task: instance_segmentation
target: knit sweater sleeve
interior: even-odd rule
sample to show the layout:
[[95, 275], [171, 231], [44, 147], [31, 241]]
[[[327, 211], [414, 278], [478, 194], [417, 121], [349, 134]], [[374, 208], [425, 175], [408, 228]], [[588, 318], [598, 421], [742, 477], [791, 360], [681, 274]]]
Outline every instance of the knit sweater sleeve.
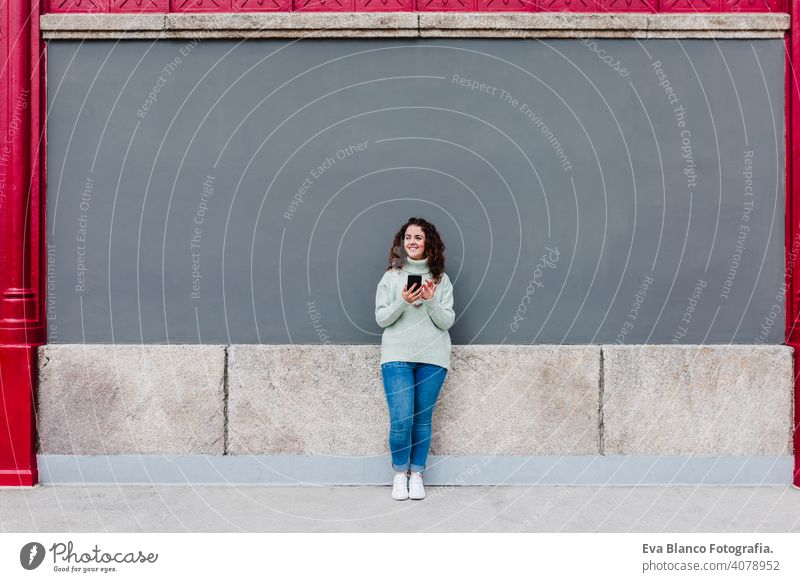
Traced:
[[453, 290], [452, 285], [447, 274], [444, 274], [432, 298], [427, 300], [423, 299], [423, 302], [432, 320], [437, 327], [446, 331], [453, 325], [455, 317], [455, 313], [453, 309]]
[[385, 328], [393, 324], [402, 314], [407, 303], [400, 294], [393, 302], [391, 291], [391, 282], [389, 278], [389, 271], [387, 271], [379, 282], [376, 293], [375, 306], [375, 318], [377, 323], [381, 328]]

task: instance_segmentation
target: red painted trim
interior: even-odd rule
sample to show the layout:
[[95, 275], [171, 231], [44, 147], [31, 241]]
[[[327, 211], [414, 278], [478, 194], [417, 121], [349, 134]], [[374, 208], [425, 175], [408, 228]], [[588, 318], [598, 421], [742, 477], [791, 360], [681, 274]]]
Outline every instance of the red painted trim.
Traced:
[[45, 238], [46, 234], [45, 215], [46, 187], [46, 106], [47, 102], [46, 83], [46, 44], [41, 38], [39, 22], [39, 10], [38, 6], [31, 10], [37, 16], [31, 19], [31, 25], [29, 77], [31, 85], [32, 100], [30, 113], [31, 127], [28, 143], [30, 154], [29, 235], [31, 252], [28, 259], [31, 276], [31, 287], [36, 292], [36, 322], [27, 322], [32, 334], [25, 337], [25, 345], [32, 346], [44, 344], [47, 338], [46, 297], [47, 271], [45, 259]]
[[111, 0], [109, 7], [109, 12], [116, 13], [147, 13], [151, 12], [162, 13], [169, 11], [169, 0]]
[[354, 0], [293, 0], [293, 11], [316, 12], [353, 12]]
[[38, 470], [36, 462], [36, 446], [35, 399], [37, 375], [36, 347], [17, 347], [1, 346], [0, 351], [0, 486], [32, 486], [38, 482]]
[[702, 12], [777, 12], [782, 10], [787, 0], [47, 0], [46, 12], [61, 13], [96, 12], [127, 13], [150, 12], [164, 13], [169, 12], [235, 12], [248, 11], [269, 12], [308, 11], [365, 12], [406, 11], [485, 12], [494, 11], [599, 12], [691, 13]]
[[601, 12], [598, 0], [537, 0], [538, 7], [537, 10], [547, 12]]
[[109, 0], [47, 0], [46, 12], [54, 13], [91, 12], [109, 12]]
[[536, 11], [536, 4], [535, 0], [477, 0], [476, 11], [481, 12], [491, 12], [495, 11], [508, 12], [531, 12]]
[[655, 13], [659, 12], [659, 0], [600, 0], [600, 8], [601, 12], [638, 12]]
[[723, 0], [722, 12], [778, 12], [782, 10], [784, 2], [783, 0]]
[[415, 4], [415, 0], [355, 0], [354, 11], [359, 12], [403, 12], [414, 11]]
[[668, 13], [679, 12], [701, 13], [714, 12], [719, 12], [723, 11], [722, 0], [660, 0], [660, 12]]
[[37, 345], [44, 342], [45, 331], [40, 264], [42, 212], [39, 140], [31, 137], [39, 135], [42, 124], [40, 105], [41, 100], [40, 59], [44, 44], [40, 41], [38, 1], [32, 8], [28, 2], [9, 2], [3, 14], [0, 35], [3, 45], [3, 65], [0, 77], [4, 107], [0, 127], [3, 137], [0, 147], [0, 155], [6, 158], [5, 178], [0, 189], [0, 218], [3, 228], [0, 234], [0, 345]]
[[211, 12], [218, 13], [231, 11], [231, 0], [170, 0], [170, 12]]
[[800, 312], [798, 314], [800, 286], [800, 257], [797, 251], [800, 240], [800, 157], [800, 142], [792, 138], [800, 132], [800, 12], [796, 0], [790, 1], [788, 7], [791, 17], [791, 26], [786, 38], [785, 122], [786, 132], [786, 262], [786, 343], [794, 349], [794, 388], [793, 439], [794, 461], [793, 484], [800, 488], [800, 403]]
[[43, 142], [39, 137], [44, 126], [42, 106], [43, 92], [41, 58], [44, 48], [39, 29], [40, 4], [36, 0], [32, 6], [30, 2], [8, 2], [0, 18], [0, 48], [4, 65], [0, 74], [2, 112], [0, 116], [0, 156], [5, 178], [0, 182], [0, 339], [0, 485], [34, 485], [37, 481], [35, 425], [36, 347], [45, 342], [44, 282], [42, 278], [43, 178], [41, 174], [44, 158], [39, 155]]
[[286, 12], [291, 11], [292, 0], [234, 0], [232, 7], [233, 11], [238, 12]]

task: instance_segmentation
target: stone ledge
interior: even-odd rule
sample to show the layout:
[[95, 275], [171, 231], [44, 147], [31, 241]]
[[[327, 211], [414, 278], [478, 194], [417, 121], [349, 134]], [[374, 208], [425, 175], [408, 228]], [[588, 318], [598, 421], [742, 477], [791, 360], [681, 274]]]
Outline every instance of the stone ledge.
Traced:
[[597, 30], [612, 30], [647, 29], [648, 15], [644, 13], [602, 13], [556, 12], [509, 13], [495, 12], [424, 12], [419, 14], [420, 29], [526, 30], [570, 30], [574, 29]]
[[599, 419], [600, 345], [541, 345], [479, 345], [457, 346], [453, 349], [452, 366], [434, 413], [433, 424], [435, 428], [431, 441], [431, 453], [442, 455], [494, 454], [499, 455], [589, 455], [600, 453]]
[[671, 455], [784, 455], [792, 453], [793, 397], [793, 351], [791, 347], [774, 345], [611, 345], [603, 347], [603, 407], [604, 453], [626, 455], [650, 454]]
[[87, 34], [103, 31], [160, 31], [166, 28], [166, 14], [158, 13], [127, 14], [121, 13], [110, 14], [106, 13], [47, 13], [40, 16], [40, 27], [44, 37], [48, 31], [80, 31]]
[[578, 38], [591, 37], [614, 38], [781, 38], [790, 25], [790, 16], [784, 13], [755, 13], [725, 14], [721, 13], [691, 14], [601, 13], [420, 13], [420, 37], [502, 37], [525, 38]]
[[[552, 346], [472, 345], [453, 348], [452, 366], [447, 375], [434, 414], [431, 453], [450, 455], [479, 454], [595, 454], [599, 452], [598, 388], [600, 357], [600, 346]], [[308, 454], [375, 455], [388, 453], [389, 420], [381, 376], [379, 345], [280, 345], [276, 346], [234, 345], [229, 348], [229, 454]]]
[[415, 13], [408, 12], [386, 13], [328, 13], [293, 12], [285, 13], [178, 13], [133, 15], [125, 14], [47, 14], [41, 15], [40, 24], [43, 38], [245, 38], [275, 37], [282, 38], [313, 37], [418, 36], [418, 19]]
[[55, 344], [39, 347], [39, 384], [37, 394], [37, 430], [39, 452], [65, 454], [117, 454], [128, 453], [151, 454], [187, 453], [224, 454], [224, 391], [225, 347], [209, 345], [135, 345]]
[[315, 454], [374, 455], [388, 452], [387, 438], [389, 422], [385, 397], [381, 388], [379, 346], [294, 345], [230, 345], [228, 358], [229, 372], [229, 454]]
[[303, 12], [261, 13], [251, 12], [249, 13], [218, 13], [214, 14], [192, 13], [166, 13], [166, 27], [173, 30], [184, 29], [194, 30], [201, 29], [222, 29], [243, 30], [266, 29], [307, 30], [324, 29], [345, 30], [378, 29], [417, 29], [419, 20], [414, 12], [340, 12], [326, 13]]
[[765, 30], [788, 30], [790, 26], [790, 14], [776, 13], [665, 13], [648, 15], [648, 30]]
[[75, 14], [43, 14], [40, 23], [43, 39], [164, 38], [291, 38], [314, 37], [479, 37], [546, 38], [611, 37], [616, 38], [781, 38], [789, 26], [789, 15], [785, 13], [711, 13], [699, 14], [593, 13], [535, 13], [381, 12], [316, 13], [311, 12], [259, 13]]
[[[435, 411], [431, 455], [601, 455], [784, 456], [792, 453], [793, 349], [782, 345], [651, 345], [453, 345], [452, 363]], [[200, 453], [238, 455], [312, 455], [371, 456], [388, 454], [388, 417], [380, 370], [378, 345], [233, 345], [229, 346], [58, 344], [40, 347], [37, 422], [42, 454]]]

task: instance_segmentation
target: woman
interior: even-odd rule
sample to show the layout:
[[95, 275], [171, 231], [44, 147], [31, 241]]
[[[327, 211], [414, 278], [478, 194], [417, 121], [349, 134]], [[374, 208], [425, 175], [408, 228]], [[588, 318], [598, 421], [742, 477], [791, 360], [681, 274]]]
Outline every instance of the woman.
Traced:
[[[454, 321], [452, 284], [444, 271], [444, 244], [434, 226], [421, 218], [410, 218], [395, 235], [386, 270], [377, 287], [375, 317], [379, 326], [383, 328], [380, 363], [390, 418], [389, 443], [394, 471], [392, 497], [397, 500], [424, 499], [423, 474], [430, 446], [432, 414], [450, 364], [451, 341], [448, 330]], [[422, 284], [407, 285], [409, 275], [421, 275]]]

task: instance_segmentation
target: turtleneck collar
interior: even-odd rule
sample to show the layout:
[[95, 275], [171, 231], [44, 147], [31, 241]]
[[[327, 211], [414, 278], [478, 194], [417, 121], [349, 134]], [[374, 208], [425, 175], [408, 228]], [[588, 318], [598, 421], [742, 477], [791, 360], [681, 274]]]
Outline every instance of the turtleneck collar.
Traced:
[[405, 263], [401, 269], [411, 274], [426, 274], [430, 272], [427, 257], [422, 259], [414, 259], [407, 256], [405, 260]]

